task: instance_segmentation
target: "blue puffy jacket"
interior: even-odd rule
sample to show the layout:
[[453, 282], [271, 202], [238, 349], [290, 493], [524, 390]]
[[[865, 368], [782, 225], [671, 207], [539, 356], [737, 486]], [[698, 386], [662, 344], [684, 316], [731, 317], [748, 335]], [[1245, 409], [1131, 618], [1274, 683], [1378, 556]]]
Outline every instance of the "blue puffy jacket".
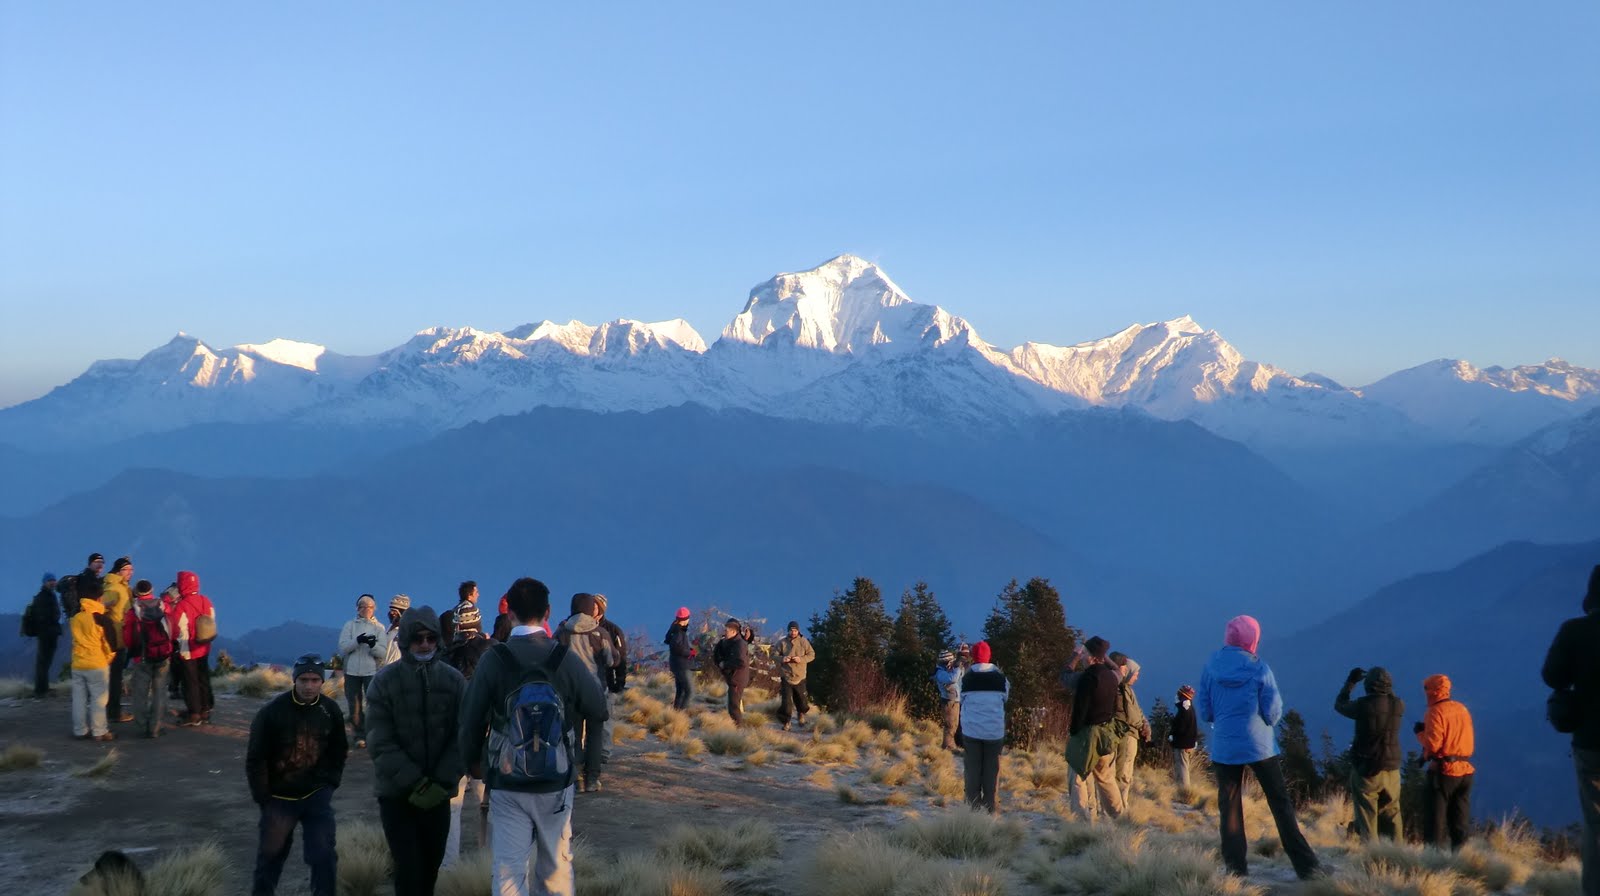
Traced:
[[1215, 652], [1204, 669], [1196, 696], [1196, 709], [1200, 720], [1212, 726], [1213, 730], [1209, 751], [1212, 762], [1228, 765], [1245, 765], [1279, 754], [1275, 728], [1283, 714], [1283, 701], [1271, 669], [1263, 660], [1241, 648], [1229, 646]]

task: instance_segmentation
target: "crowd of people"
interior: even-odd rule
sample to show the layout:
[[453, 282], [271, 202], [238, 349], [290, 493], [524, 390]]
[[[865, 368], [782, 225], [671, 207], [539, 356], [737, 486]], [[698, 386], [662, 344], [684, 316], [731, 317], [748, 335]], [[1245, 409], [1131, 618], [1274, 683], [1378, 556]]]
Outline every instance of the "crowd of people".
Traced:
[[[552, 632], [549, 588], [534, 578], [521, 578], [503, 596], [491, 633], [485, 633], [476, 582], [461, 583], [456, 604], [442, 616], [400, 594], [389, 602], [387, 627], [377, 622], [373, 595], [361, 595], [338, 640], [348, 717], [321, 693], [328, 669], [319, 655], [304, 655], [292, 666], [293, 687], [261, 708], [252, 722], [246, 761], [250, 792], [262, 811], [253, 893], [274, 893], [296, 826], [301, 828], [314, 894], [332, 896], [337, 881], [332, 793], [339, 785], [351, 743], [372, 755], [381, 823], [395, 863], [396, 894], [432, 894], [440, 866], [459, 852], [461, 806], [474, 790], [482, 815], [478, 844], [490, 848], [495, 894], [572, 893], [571, 838], [574, 795], [599, 791], [611, 743], [612, 700], [625, 689], [629, 653], [621, 629], [607, 617], [604, 594], [575, 593], [568, 616]], [[120, 557], [102, 577], [103, 557], [93, 553], [83, 573], [60, 580], [48, 573], [24, 617], [24, 633], [39, 640], [37, 695], [42, 696], [61, 626], [56, 597], [72, 632], [73, 733], [76, 738], [112, 739], [106, 721], [131, 721], [147, 737], [158, 737], [169, 673], [185, 703], [181, 725], [205, 725], [212, 709], [207, 648], [216, 635], [215, 611], [189, 570], [157, 596], [148, 580], [132, 582], [133, 561]], [[1222, 861], [1232, 875], [1249, 872], [1242, 792], [1247, 770], [1264, 794], [1285, 853], [1302, 880], [1326, 871], [1301, 831], [1283, 771], [1277, 735], [1285, 704], [1272, 670], [1260, 653], [1261, 625], [1243, 614], [1227, 622], [1222, 645], [1207, 661], [1197, 685], [1178, 688], [1167, 734], [1175, 783], [1188, 789], [1202, 722], [1211, 730], [1207, 749], [1217, 788]], [[1066, 751], [1071, 806], [1085, 820], [1121, 816], [1132, 797], [1134, 760], [1153, 735], [1134, 690], [1141, 666], [1097, 635], [1079, 646], [1059, 677], [1071, 705]], [[1583, 893], [1600, 895], [1600, 566], [1594, 567], [1580, 616], [1562, 625], [1541, 670], [1552, 691], [1549, 716], [1556, 729], [1571, 734], [1583, 816]], [[1334, 711], [1354, 721], [1348, 784], [1356, 837], [1401, 839], [1401, 733], [1407, 708], [1386, 668], [1351, 669], [1334, 700]], [[986, 641], [941, 652], [930, 678], [939, 695], [945, 747], [962, 756], [967, 804], [995, 813], [1010, 685]], [[1428, 707], [1413, 729], [1426, 769], [1423, 841], [1459, 851], [1470, 832], [1474, 739], [1471, 713], [1453, 698], [1450, 678], [1436, 673], [1419, 683]], [[772, 650], [777, 661], [782, 729], [806, 722], [806, 667], [817, 655], [795, 621]], [[713, 666], [727, 684], [727, 713], [742, 723], [755, 633], [735, 618], [712, 647]], [[663, 640], [678, 709], [686, 709], [693, 694], [692, 662], [699, 657], [687, 607], [678, 609]], [[131, 665], [132, 714], [122, 712], [122, 675]]]

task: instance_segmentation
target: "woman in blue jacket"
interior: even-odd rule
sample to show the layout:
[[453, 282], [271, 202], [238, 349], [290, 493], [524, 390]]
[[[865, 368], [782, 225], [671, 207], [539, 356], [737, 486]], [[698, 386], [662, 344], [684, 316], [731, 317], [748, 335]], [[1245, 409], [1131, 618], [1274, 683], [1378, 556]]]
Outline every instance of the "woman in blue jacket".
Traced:
[[1222, 857], [1229, 873], [1242, 877], [1247, 874], [1247, 844], [1242, 807], [1242, 783], [1246, 766], [1254, 772], [1273, 815], [1282, 845], [1300, 879], [1310, 879], [1321, 874], [1320, 863], [1299, 828], [1282, 770], [1274, 728], [1283, 715], [1283, 702], [1270, 667], [1256, 655], [1261, 631], [1258, 621], [1243, 614], [1231, 620], [1226, 627], [1225, 646], [1212, 655], [1203, 672], [1195, 703], [1200, 720], [1212, 726], [1211, 757], [1217, 780]]

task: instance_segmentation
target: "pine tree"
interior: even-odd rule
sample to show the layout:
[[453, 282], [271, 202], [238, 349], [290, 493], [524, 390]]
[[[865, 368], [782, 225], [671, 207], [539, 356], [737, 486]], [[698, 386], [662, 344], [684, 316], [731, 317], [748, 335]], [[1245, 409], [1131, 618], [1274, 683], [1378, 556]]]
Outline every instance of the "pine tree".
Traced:
[[1052, 719], [1058, 720], [1066, 713], [1067, 703], [1058, 676], [1065, 669], [1082, 634], [1067, 624], [1060, 595], [1047, 579], [1032, 578], [1022, 587], [1013, 579], [999, 595], [983, 630], [994, 659], [1008, 678], [1011, 687], [1006, 712], [1006, 730], [1011, 742], [1020, 747], [1029, 747], [1040, 732]]
[[874, 682], [863, 681], [868, 677], [882, 678], [881, 669], [889, 648], [889, 638], [892, 626], [884, 607], [879, 589], [870, 579], [858, 577], [849, 590], [836, 593], [823, 614], [812, 616], [809, 636], [816, 656], [808, 668], [807, 682], [810, 695], [820, 704], [831, 709], [860, 709], [847, 705], [850, 692], [871, 691]]
[[938, 715], [940, 704], [939, 696], [931, 678], [939, 653], [951, 646], [950, 624], [936, 598], [925, 582], [919, 582], [903, 594], [891, 633], [888, 653], [885, 663], [885, 673], [889, 681], [905, 698], [908, 711], [916, 718], [932, 718]]
[[1287, 711], [1277, 727], [1282, 759], [1282, 767], [1288, 790], [1298, 806], [1324, 793], [1324, 783], [1313, 756], [1303, 717], [1294, 709]]

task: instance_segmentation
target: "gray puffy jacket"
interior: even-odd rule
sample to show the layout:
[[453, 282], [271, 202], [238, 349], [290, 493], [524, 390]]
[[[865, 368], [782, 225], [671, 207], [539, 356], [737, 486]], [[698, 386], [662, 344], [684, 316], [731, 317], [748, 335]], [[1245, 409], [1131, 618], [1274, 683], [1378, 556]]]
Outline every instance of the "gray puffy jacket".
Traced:
[[453, 794], [466, 769], [458, 738], [460, 712], [467, 684], [463, 676], [446, 662], [441, 648], [428, 663], [416, 660], [408, 646], [419, 628], [439, 634], [440, 624], [434, 611], [427, 606], [407, 610], [400, 620], [397, 642], [400, 646], [400, 660], [381, 668], [371, 682], [367, 695], [367, 739], [375, 770], [375, 788], [379, 797], [405, 799], [425, 777]]

